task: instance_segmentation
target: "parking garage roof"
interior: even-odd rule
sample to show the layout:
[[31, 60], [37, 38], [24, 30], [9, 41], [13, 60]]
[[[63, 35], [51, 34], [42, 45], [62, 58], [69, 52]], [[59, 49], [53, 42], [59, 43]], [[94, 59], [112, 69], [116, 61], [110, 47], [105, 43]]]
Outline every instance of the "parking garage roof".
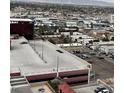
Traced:
[[[10, 52], [11, 66], [10, 64], [11, 68], [10, 73], [17, 72], [16, 70], [20, 70], [21, 74], [25, 75], [26, 76], [42, 74], [51, 73], [56, 73], [57, 63], [58, 60], [59, 66], [59, 72], [72, 71], [86, 69], [88, 69], [88, 67], [90, 64], [84, 60], [81, 59], [71, 54], [55, 45], [54, 45], [47, 41], [37, 40], [33, 41], [29, 41], [29, 42], [23, 37], [22, 37], [18, 39], [13, 39], [11, 42], [11, 46], [12, 48]], [[42, 57], [42, 49], [43, 51], [43, 60]], [[32, 48], [35, 47], [35, 50]]]
[[18, 18], [10, 18], [10, 21], [25, 21], [32, 22], [32, 20], [30, 19]]

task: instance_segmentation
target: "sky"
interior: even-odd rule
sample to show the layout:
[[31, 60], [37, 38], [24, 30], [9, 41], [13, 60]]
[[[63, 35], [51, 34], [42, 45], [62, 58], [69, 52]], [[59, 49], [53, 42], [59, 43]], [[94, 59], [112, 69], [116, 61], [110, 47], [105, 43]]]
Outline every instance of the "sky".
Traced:
[[[110, 2], [113, 3], [114, 2], [114, 0], [95, 0], [95, 1], [105, 1], [105, 2]], [[19, 1], [26, 1], [26, 0], [19, 0]], [[28, 1], [33, 1], [33, 0], [28, 0]], [[35, 0], [34, 0], [35, 1]]]
[[114, 2], [114, 0], [98, 0], [96, 1], [101, 1], [110, 2]]

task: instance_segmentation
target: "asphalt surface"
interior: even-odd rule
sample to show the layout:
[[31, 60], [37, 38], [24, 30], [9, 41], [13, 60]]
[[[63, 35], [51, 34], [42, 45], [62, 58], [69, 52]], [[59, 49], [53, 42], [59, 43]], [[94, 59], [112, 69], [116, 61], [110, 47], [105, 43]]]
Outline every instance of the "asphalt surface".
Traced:
[[94, 90], [99, 86], [97, 85], [93, 86], [85, 87], [74, 88], [74, 89], [76, 92], [77, 93], [95, 93]]
[[97, 78], [101, 79], [112, 78], [114, 75], [114, 64], [109, 62], [104, 59], [99, 59], [95, 57], [91, 59], [92, 61], [93, 72], [94, 70], [96, 73], [96, 80]]
[[[33, 83], [31, 84], [31, 88], [33, 93], [53, 93], [51, 89], [49, 88], [47, 84], [39, 82], [37, 83]], [[44, 89], [44, 92], [39, 92], [39, 89]]]
[[[108, 56], [102, 55], [102, 57], [99, 57], [97, 53], [95, 54], [97, 55], [91, 55], [91, 57], [86, 59], [88, 61], [89, 59], [92, 63], [93, 72], [94, 70], [96, 74], [95, 78], [97, 79], [101, 79], [112, 78], [114, 77], [114, 60], [110, 58], [106, 57]], [[83, 49], [88, 52], [93, 52], [93, 51], [87, 48]]]
[[[99, 57], [98, 53], [94, 52], [97, 54], [96, 55], [92, 55], [89, 53], [94, 51], [88, 48], [85, 47], [83, 48], [78, 49], [80, 48], [77, 49], [82, 51], [79, 53], [73, 53], [76, 55], [81, 58], [82, 56], [82, 60], [83, 59], [89, 62], [92, 64], [93, 71], [95, 72], [95, 75], [93, 80], [96, 79], [94, 80], [99, 79], [113, 78], [114, 76], [114, 60], [104, 55], [103, 55]], [[88, 58], [83, 58], [82, 55], [83, 54], [85, 54], [89, 56]], [[74, 50], [73, 48], [72, 52]], [[68, 50], [70, 51], [69, 48]]]

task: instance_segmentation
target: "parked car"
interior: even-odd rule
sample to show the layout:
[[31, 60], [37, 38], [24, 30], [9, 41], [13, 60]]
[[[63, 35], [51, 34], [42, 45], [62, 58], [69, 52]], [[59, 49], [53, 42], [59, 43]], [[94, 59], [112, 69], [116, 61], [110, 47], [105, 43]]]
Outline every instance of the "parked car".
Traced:
[[109, 57], [113, 59], [114, 59], [114, 55], [110, 55]]
[[83, 54], [82, 53], [81, 58], [86, 59], [84, 58], [89, 58], [89, 56], [85, 54]]
[[93, 91], [96, 93], [101, 93], [99, 92], [103, 90], [107, 88], [104, 87], [98, 87]]
[[92, 61], [88, 60], [90, 61], [86, 61], [91, 64], [94, 62]]
[[104, 89], [103, 88], [102, 93], [110, 93], [108, 89]]
[[103, 58], [105, 57], [99, 56], [96, 58], [103, 59], [105, 59]]
[[93, 91], [96, 93], [111, 93], [107, 88], [103, 87], [98, 87]]
[[94, 52], [89, 52], [90, 55], [96, 55], [96, 53]]

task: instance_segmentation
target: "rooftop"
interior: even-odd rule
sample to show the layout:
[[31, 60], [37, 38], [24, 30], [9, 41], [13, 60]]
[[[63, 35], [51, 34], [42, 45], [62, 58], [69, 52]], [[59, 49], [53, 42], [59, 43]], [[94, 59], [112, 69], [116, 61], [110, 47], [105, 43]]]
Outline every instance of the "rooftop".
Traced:
[[31, 89], [30, 90], [30, 86], [28, 82], [24, 76], [20, 76], [18, 77], [11, 77], [10, 79], [11, 89], [11, 93], [33, 93]]
[[31, 21], [33, 20], [29, 19], [17, 18], [10, 18], [10, 21], [26, 21], [33, 22]]
[[[58, 60], [59, 66], [59, 72], [72, 71], [86, 69], [88, 69], [88, 67], [90, 64], [84, 60], [81, 59], [71, 54], [55, 45], [51, 44], [50, 42], [46, 41], [39, 40], [31, 41], [28, 42], [25, 38], [22, 37], [18, 39], [14, 39], [11, 41], [12, 49], [10, 54], [11, 60], [10, 58], [11, 64], [11, 73], [14, 72], [16, 72], [20, 70], [23, 75], [27, 76], [41, 74], [51, 73], [55, 73], [56, 72], [57, 62]], [[35, 42], [35, 52], [33, 48]], [[43, 61], [42, 58], [42, 49], [43, 51]], [[27, 42], [27, 44], [25, 43], [23, 42]], [[59, 52], [60, 51], [62, 52]]]

